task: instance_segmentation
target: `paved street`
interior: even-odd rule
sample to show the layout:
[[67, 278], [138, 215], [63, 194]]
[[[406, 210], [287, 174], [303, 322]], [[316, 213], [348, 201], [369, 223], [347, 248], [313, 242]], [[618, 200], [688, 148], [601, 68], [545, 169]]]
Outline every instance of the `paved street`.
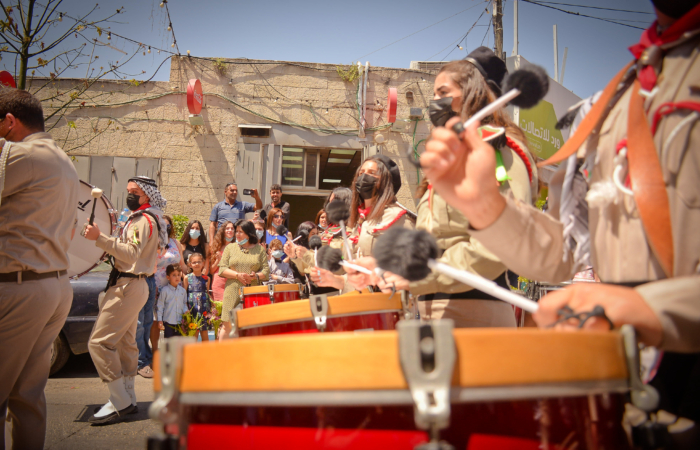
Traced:
[[[72, 356], [64, 368], [48, 380], [46, 391], [48, 414], [47, 432], [45, 448], [54, 450], [65, 449], [69, 450], [96, 449], [135, 449], [142, 450], [146, 448], [146, 437], [159, 431], [157, 424], [148, 418], [148, 408], [153, 399], [152, 381], [137, 376], [135, 385], [138, 402], [139, 412], [121, 423], [109, 426], [92, 426], [86, 422], [95, 407], [100, 406], [107, 400], [108, 392], [100, 380], [88, 353], [77, 356]], [[9, 438], [9, 428], [6, 434]]]

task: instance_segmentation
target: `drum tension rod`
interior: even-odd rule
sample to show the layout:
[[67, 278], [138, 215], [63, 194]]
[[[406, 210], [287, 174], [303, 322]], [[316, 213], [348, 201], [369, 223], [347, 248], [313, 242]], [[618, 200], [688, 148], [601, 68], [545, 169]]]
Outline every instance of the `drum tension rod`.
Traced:
[[314, 295], [310, 297], [309, 301], [311, 312], [315, 322], [317, 328], [319, 332], [325, 331], [329, 306], [328, 305], [328, 300], [326, 294], [320, 295]]
[[417, 428], [429, 431], [430, 442], [417, 446], [415, 450], [443, 450], [454, 449], [451, 445], [439, 439], [439, 431], [449, 426], [450, 418], [450, 389], [456, 356], [454, 339], [452, 334], [453, 320], [445, 319], [424, 323], [406, 320], [400, 321], [397, 325], [399, 348], [399, 355], [402, 369], [414, 402], [414, 417]]
[[270, 304], [274, 304], [275, 302], [275, 296], [274, 298], [275, 292], [275, 285], [273, 284], [269, 284], [267, 285], [269, 298], [270, 300]]
[[660, 399], [658, 391], [652, 386], [648, 384], [644, 384], [641, 379], [639, 353], [639, 349], [634, 328], [630, 324], [626, 324], [621, 327], [620, 331], [623, 337], [624, 348], [629, 375], [629, 383], [631, 399], [632, 404], [638, 408], [648, 413], [656, 410]]

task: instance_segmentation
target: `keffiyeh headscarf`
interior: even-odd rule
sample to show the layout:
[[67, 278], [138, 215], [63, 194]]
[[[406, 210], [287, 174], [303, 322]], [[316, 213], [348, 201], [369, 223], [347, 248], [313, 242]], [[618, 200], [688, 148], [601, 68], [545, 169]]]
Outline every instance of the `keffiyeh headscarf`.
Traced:
[[154, 206], [163, 211], [165, 210], [167, 202], [162, 196], [160, 192], [157, 187], [155, 180], [149, 178], [144, 176], [139, 176], [128, 179], [129, 182], [135, 182], [145, 193], [149, 198], [149, 203]]
[[167, 230], [167, 224], [163, 218], [163, 213], [167, 203], [166, 199], [163, 198], [157, 187], [156, 181], [144, 176], [137, 176], [127, 180], [137, 184], [149, 198], [149, 202], [151, 208], [146, 209], [158, 217], [159, 225], [159, 246], [161, 249], [166, 247], [169, 241]]

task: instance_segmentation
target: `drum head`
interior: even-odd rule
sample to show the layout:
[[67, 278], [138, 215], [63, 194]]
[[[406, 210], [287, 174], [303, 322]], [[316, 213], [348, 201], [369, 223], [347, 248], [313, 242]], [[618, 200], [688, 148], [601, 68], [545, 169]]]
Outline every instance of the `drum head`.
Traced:
[[95, 242], [86, 239], [79, 234], [84, 224], [88, 223], [92, 210], [93, 202], [96, 202], [94, 223], [98, 226], [101, 232], [110, 236], [116, 227], [116, 218], [110, 211], [114, 209], [105, 195], [95, 200], [91, 195], [93, 186], [81, 180], [78, 192], [77, 219], [77, 225], [76, 232], [68, 251], [70, 265], [68, 271], [68, 277], [84, 275], [97, 265], [106, 254], [103, 250], [95, 246]]

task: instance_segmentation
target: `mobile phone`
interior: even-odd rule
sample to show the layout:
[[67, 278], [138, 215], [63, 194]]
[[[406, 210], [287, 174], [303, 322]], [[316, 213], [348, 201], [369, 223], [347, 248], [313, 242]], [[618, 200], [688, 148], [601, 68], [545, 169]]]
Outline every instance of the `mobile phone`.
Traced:
[[249, 196], [253, 194], [253, 190], [251, 189], [244, 189], [243, 191], [243, 195], [249, 195]]

